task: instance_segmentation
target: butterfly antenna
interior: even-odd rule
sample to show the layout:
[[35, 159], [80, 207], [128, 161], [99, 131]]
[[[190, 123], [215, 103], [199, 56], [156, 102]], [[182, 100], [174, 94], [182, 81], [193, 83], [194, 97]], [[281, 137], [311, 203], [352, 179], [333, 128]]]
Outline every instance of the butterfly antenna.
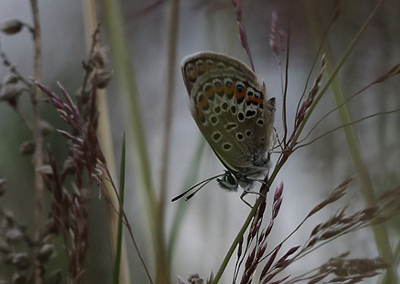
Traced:
[[185, 198], [185, 201], [187, 201], [193, 197], [196, 193], [210, 182], [213, 180], [209, 180], [203, 184], [198, 188], [190, 194]]
[[[220, 174], [209, 178], [200, 182], [199, 182], [188, 189], [182, 193], [172, 198], [171, 202], [173, 202], [181, 198], [191, 191], [195, 189], [197, 189], [196, 190], [185, 198], [186, 201], [190, 199], [192, 197], [202, 188], [210, 182], [215, 179], [224, 175], [226, 174], [224, 173], [225, 174]], [[200, 188], [197, 188], [198, 187]]]

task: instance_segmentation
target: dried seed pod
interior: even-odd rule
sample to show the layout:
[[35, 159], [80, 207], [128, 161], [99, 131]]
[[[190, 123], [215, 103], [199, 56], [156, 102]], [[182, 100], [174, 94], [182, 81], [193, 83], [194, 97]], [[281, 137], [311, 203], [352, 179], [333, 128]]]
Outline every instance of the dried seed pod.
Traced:
[[13, 19], [5, 22], [0, 25], [0, 30], [4, 33], [8, 35], [12, 35], [16, 34], [21, 31], [24, 25], [21, 21]]
[[109, 53], [107, 48], [103, 47], [101, 47], [93, 54], [91, 59], [94, 64], [97, 68], [102, 69], [106, 66], [105, 65], [109, 63], [109, 57], [108, 53]]
[[53, 244], [44, 244], [40, 249], [38, 253], [37, 258], [40, 262], [45, 263], [48, 261], [55, 250], [55, 248]]
[[67, 158], [69, 159], [65, 160], [63, 167], [63, 175], [67, 175], [68, 174], [72, 175], [75, 174], [76, 170], [73, 160], [71, 158]]
[[2, 218], [2, 222], [3, 222], [1, 225], [2, 228], [10, 228], [14, 226], [15, 222], [15, 217], [13, 212], [9, 210], [4, 210], [3, 213], [4, 218]]
[[46, 282], [48, 284], [57, 284], [61, 283], [62, 277], [62, 275], [61, 270], [56, 270], [52, 272], [51, 273], [48, 278]]
[[52, 132], [54, 131], [54, 127], [51, 124], [44, 120], [41, 120], [40, 123], [41, 131], [43, 136], [47, 136], [48, 135]]
[[52, 217], [51, 217], [45, 221], [44, 228], [44, 234], [53, 234], [57, 235], [59, 233], [57, 224], [56, 223]]
[[8, 75], [3, 79], [3, 85], [11, 84], [15, 84], [18, 83], [19, 79], [15, 74], [12, 73]]
[[7, 186], [7, 180], [5, 179], [0, 179], [0, 197], [6, 192]]
[[56, 238], [57, 234], [48, 234], [41, 240], [43, 243], [50, 244], [48, 243], [53, 243], [55, 238]]
[[0, 102], [5, 101], [6, 101], [12, 105], [15, 106], [20, 95], [23, 93], [24, 89], [23, 87], [18, 85], [19, 84], [7, 84], [2, 87], [0, 93]]
[[106, 71], [102, 70], [97, 73], [97, 88], [102, 89], [106, 88], [108, 84], [112, 77], [113, 73], [114, 72]]
[[5, 236], [8, 242], [13, 243], [11, 244], [16, 244], [20, 243], [20, 242], [23, 238], [23, 233], [17, 228], [11, 228], [6, 232]]
[[29, 257], [27, 253], [16, 253], [13, 258], [12, 263], [18, 270], [24, 270], [28, 268], [30, 266]]
[[33, 154], [35, 149], [35, 145], [34, 141], [24, 141], [20, 147], [20, 151], [21, 155], [28, 156]]
[[37, 170], [40, 174], [45, 175], [50, 178], [51, 177], [53, 176], [53, 171], [50, 165], [44, 165], [40, 167]]

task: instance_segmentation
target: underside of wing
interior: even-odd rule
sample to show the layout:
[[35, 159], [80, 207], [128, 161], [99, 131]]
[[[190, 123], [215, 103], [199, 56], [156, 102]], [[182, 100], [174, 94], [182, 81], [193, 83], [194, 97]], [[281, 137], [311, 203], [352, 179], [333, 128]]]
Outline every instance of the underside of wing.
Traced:
[[256, 163], [263, 160], [269, 148], [273, 117], [270, 111], [263, 86], [256, 79], [254, 73], [246, 73], [232, 67], [227, 69], [215, 69], [205, 72], [197, 78], [191, 89], [190, 96], [191, 112], [199, 128], [219, 158], [230, 170], [239, 172], [243, 169], [251, 170], [261, 166]]
[[244, 73], [251, 81], [256, 82], [257, 78], [256, 74], [245, 64], [239, 60], [229, 56], [222, 54], [211, 52], [201, 52], [190, 55], [184, 58], [181, 65], [182, 67], [182, 73], [184, 80], [185, 85], [189, 95], [193, 87], [199, 77], [203, 74], [207, 72], [215, 69], [222, 70], [235, 70], [239, 72]]

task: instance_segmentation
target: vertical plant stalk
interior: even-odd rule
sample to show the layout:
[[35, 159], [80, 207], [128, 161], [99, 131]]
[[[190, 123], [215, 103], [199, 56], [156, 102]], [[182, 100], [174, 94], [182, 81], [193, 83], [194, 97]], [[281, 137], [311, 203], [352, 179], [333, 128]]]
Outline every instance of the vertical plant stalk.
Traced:
[[[157, 220], [158, 216], [157, 209], [158, 204], [151, 177], [151, 173], [144, 132], [145, 133], [142, 121], [140, 104], [135, 80], [134, 71], [131, 62], [131, 57], [128, 51], [128, 46], [125, 34], [125, 26], [119, 1], [113, 0], [101, 0], [100, 4], [106, 20], [108, 36], [116, 72], [116, 77], [119, 83], [120, 92], [124, 94], [123, 98], [126, 108], [125, 113], [133, 132], [134, 138], [135, 151], [136, 175], [139, 184], [137, 187], [144, 192], [146, 200], [146, 207], [148, 210], [149, 225], [151, 233], [151, 238], [153, 245], [154, 254], [157, 255], [159, 246], [164, 242], [164, 235], [158, 226], [162, 221]], [[169, 279], [162, 279], [159, 281], [169, 281]]]
[[[161, 160], [160, 182], [159, 185], [160, 188], [158, 206], [158, 216], [157, 221], [160, 223], [156, 225], [159, 229], [159, 234], [164, 235], [165, 226], [164, 225], [164, 220], [166, 199], [166, 195], [168, 184], [168, 175], [169, 161], [172, 123], [173, 117], [173, 107], [174, 95], [176, 62], [177, 54], [177, 45], [179, 21], [179, 0], [171, 0], [169, 7], [170, 11], [169, 20], [168, 56], [167, 73], [167, 91], [165, 105], [164, 128]], [[158, 243], [155, 257], [156, 261], [156, 283], [169, 283], [171, 278], [171, 263], [167, 251], [167, 245], [164, 237], [159, 240], [163, 243]]]
[[[334, 78], [331, 85], [336, 103], [340, 107], [338, 111], [343, 125], [349, 125], [343, 128], [347, 141], [351, 157], [360, 182], [360, 190], [368, 207], [372, 207], [377, 205], [376, 196], [373, 188], [372, 181], [366, 166], [363, 161], [360, 147], [354, 128], [351, 124], [352, 121], [346, 104], [344, 104], [345, 100], [344, 96], [342, 92], [337, 78]], [[394, 260], [389, 241], [386, 228], [384, 224], [380, 224], [372, 227], [377, 247], [385, 263], [389, 264], [390, 266], [387, 271], [385, 283], [398, 283], [397, 278], [393, 264]], [[303, 1], [310, 28], [316, 42], [320, 41], [322, 37], [316, 27], [321, 24], [319, 19], [315, 10], [317, 6], [315, 1]], [[334, 60], [330, 46], [326, 41], [323, 47], [323, 51], [327, 60], [327, 73], [330, 74], [334, 73], [335, 67]], [[385, 1], [381, 1], [382, 5]]]
[[[33, 111], [33, 135], [35, 143], [34, 161], [35, 191], [35, 233], [34, 235], [35, 243], [39, 243], [42, 230], [43, 214], [43, 192], [44, 188], [42, 176], [37, 169], [43, 165], [43, 148], [42, 150], [43, 139], [41, 131], [41, 116], [40, 109], [41, 93], [35, 84], [32, 84], [31, 93], [31, 100]], [[38, 4], [37, 0], [31, 0], [31, 7], [33, 18], [34, 31], [33, 35], [34, 45], [34, 79], [41, 82], [42, 67], [41, 44], [41, 33], [39, 15]], [[34, 248], [35, 258], [35, 284], [41, 284], [42, 282], [40, 263], [36, 259], [38, 252], [38, 247]]]
[[[116, 174], [115, 158], [113, 152], [113, 145], [111, 137], [111, 131], [108, 106], [106, 96], [106, 89], [97, 89], [98, 107], [100, 114], [99, 119], [99, 126], [97, 131], [102, 147], [103, 152], [107, 161], [107, 166], [114, 178]], [[93, 39], [92, 36], [98, 25], [98, 18], [95, 0], [83, 0], [82, 2], [84, 10], [85, 30], [87, 51], [91, 49]], [[122, 236], [122, 244], [119, 274], [119, 284], [130, 284], [130, 275], [127, 252], [125, 239]], [[111, 248], [113, 256], [117, 257], [117, 254], [115, 250], [116, 246], [115, 245], [118, 239], [118, 229], [120, 218], [113, 209], [111, 205], [108, 203], [109, 208], [110, 238]], [[114, 192], [110, 183], [105, 179], [105, 187], [108, 192], [111, 204], [118, 204], [118, 198]]]

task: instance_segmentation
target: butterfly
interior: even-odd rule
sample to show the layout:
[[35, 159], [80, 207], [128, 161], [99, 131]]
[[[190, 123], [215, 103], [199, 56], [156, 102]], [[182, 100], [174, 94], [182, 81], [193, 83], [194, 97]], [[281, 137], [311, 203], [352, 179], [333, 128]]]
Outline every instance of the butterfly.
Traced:
[[227, 170], [223, 173], [207, 179], [199, 183], [172, 199], [173, 202], [192, 191], [185, 199], [189, 199], [203, 187], [216, 178], [221, 188], [231, 191], [237, 191], [239, 185], [244, 191], [240, 198], [248, 204], [243, 198], [245, 194], [249, 193], [254, 181], [264, 182], [259, 178], [267, 173], [270, 166], [270, 152], [272, 144], [272, 138], [275, 109], [275, 98], [267, 99], [266, 85], [258, 80], [257, 75], [245, 64], [239, 60], [229, 56], [212, 52], [199, 52], [184, 58], [181, 65], [184, 83], [189, 96], [191, 113], [198, 127], [218, 158]]

